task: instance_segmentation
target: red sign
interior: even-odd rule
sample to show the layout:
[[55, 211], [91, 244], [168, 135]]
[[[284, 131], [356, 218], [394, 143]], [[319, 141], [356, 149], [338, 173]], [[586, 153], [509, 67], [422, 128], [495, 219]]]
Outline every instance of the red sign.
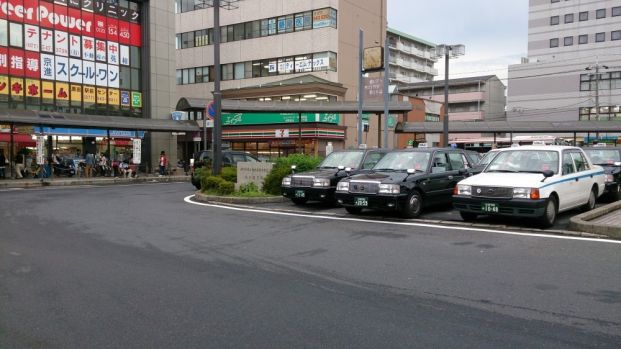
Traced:
[[108, 28], [107, 34], [107, 38], [109, 41], [113, 41], [118, 42], [119, 40], [119, 24], [117, 19], [109, 18], [108, 17], [107, 24], [107, 30]]
[[40, 57], [39, 53], [27, 51], [25, 53], [25, 77], [39, 79], [41, 75], [40, 68]]
[[21, 77], [24, 76], [25, 63], [24, 58], [24, 50], [10, 48], [8, 56], [9, 74], [13, 76], [17, 76]]
[[8, 17], [11, 21], [20, 22], [24, 22], [32, 24], [38, 24], [44, 27], [71, 31], [75, 29], [88, 35], [92, 35], [93, 27], [92, 21], [85, 20], [80, 17], [78, 12], [72, 11], [70, 15], [66, 6], [42, 1], [38, 2], [38, 7], [36, 0], [0, 0], [0, 17]]
[[[54, 29], [61, 30], [67, 30], [68, 28], [68, 22], [67, 24], [68, 16], [68, 10], [67, 6], [58, 4], [54, 4], [54, 14], [52, 18], [51, 16], [51, 19], [54, 23]], [[58, 18], [58, 20], [54, 19]], [[64, 17], [64, 22], [63, 20]]]
[[137, 24], [130, 23], [130, 43], [132, 46], [136, 46], [141, 47], [142, 45], [141, 38], [141, 25]]
[[119, 43], [127, 45], [131, 44], [131, 42], [130, 23], [125, 21], [119, 21]]
[[[67, 12], [68, 18], [80, 18], [81, 14], [81, 13], [80, 9], [68, 8]], [[69, 26], [68, 30], [70, 33], [79, 35], [82, 34], [82, 28], [81, 28], [77, 26]]]
[[[24, 8], [27, 9], [33, 9], [33, 10], [37, 11], [38, 7], [38, 1], [36, 0], [24, 0]], [[39, 20], [36, 12], [34, 16], [27, 16], [29, 15], [24, 16], [24, 22], [28, 24], [38, 25], [39, 24]]]
[[95, 38], [102, 39], [107, 39], [107, 18], [104, 16], [98, 15], [94, 15], [94, 34]]
[[17, 22], [23, 22], [24, 18], [24, 11], [23, 0], [9, 0], [7, 8], [7, 12], [8, 18], [10, 21]]
[[8, 74], [8, 60], [9, 62], [8, 53], [8, 49], [5, 47], [0, 47], [0, 74]]
[[[91, 9], [91, 12], [87, 11], [81, 11], [81, 17], [83, 22], [93, 24], [94, 22], [94, 15]], [[90, 36], [94, 35], [92, 34], [93, 28], [90, 29], [92, 30], [85, 30], [81, 27], [82, 34], [88, 36]]]

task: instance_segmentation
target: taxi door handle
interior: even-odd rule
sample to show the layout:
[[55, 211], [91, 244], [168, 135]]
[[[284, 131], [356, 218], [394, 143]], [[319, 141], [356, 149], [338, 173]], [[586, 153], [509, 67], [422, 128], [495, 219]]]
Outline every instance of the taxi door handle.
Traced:
[[578, 182], [579, 180], [578, 176], [577, 178], [576, 176], [575, 181]]
[[454, 177], [455, 176], [449, 175], [448, 178], [450, 180], [452, 180]]

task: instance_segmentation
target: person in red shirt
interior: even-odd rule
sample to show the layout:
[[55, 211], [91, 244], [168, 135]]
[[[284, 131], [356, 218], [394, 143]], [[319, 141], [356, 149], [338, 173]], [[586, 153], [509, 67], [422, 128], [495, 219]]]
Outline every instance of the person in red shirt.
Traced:
[[161, 151], [159, 162], [159, 174], [160, 176], [164, 176], [166, 172], [165, 172], [168, 165], [168, 159], [164, 151]]

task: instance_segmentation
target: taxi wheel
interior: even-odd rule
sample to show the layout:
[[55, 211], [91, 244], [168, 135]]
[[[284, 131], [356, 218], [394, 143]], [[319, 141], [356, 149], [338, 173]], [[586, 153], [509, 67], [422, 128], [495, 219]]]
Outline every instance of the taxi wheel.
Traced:
[[304, 198], [291, 198], [292, 202], [297, 205], [302, 205], [307, 203], [308, 199]]
[[413, 191], [408, 197], [407, 202], [403, 208], [400, 214], [405, 218], [416, 218], [420, 216], [422, 209], [423, 201], [422, 197], [418, 191]]
[[550, 197], [547, 202], [544, 214], [540, 217], [539, 221], [541, 228], [549, 228], [553, 226], [556, 220], [558, 206], [557, 201], [555, 197]]
[[586, 212], [591, 210], [595, 208], [596, 201], [597, 195], [597, 189], [593, 188], [590, 193], [589, 198], [586, 204], [582, 206], [582, 211]]
[[345, 207], [346, 211], [351, 214], [360, 214], [362, 212], [362, 208], [356, 207]]

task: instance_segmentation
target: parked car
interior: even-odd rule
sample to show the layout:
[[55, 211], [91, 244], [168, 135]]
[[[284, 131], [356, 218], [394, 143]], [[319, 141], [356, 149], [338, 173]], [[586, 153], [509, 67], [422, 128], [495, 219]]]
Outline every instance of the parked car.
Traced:
[[293, 174], [284, 178], [281, 187], [283, 196], [288, 198], [296, 204], [303, 204], [309, 201], [316, 201], [333, 202], [337, 183], [342, 179], [350, 175], [368, 171], [376, 165], [377, 163], [388, 151], [384, 149], [371, 149], [367, 150], [350, 150], [336, 151], [329, 154], [320, 164], [315, 170]]
[[522, 147], [501, 149], [482, 173], [463, 180], [456, 186], [453, 198], [453, 204], [465, 221], [473, 221], [480, 215], [501, 215], [536, 218], [542, 227], [549, 227], [554, 224], [558, 213], [582, 206], [587, 211], [595, 206], [596, 200], [603, 192], [605, 186], [603, 169], [591, 163], [582, 149], [576, 147], [560, 146], [524, 146]]
[[408, 218], [414, 218], [419, 216], [423, 208], [436, 204], [446, 204], [451, 202], [451, 197], [454, 186], [467, 175], [467, 168], [472, 166], [466, 156], [464, 151], [460, 149], [436, 148], [417, 148], [392, 151], [385, 155], [369, 173], [355, 175], [342, 180], [338, 183], [335, 195], [338, 203], [344, 206], [349, 213], [358, 214], [364, 209], [395, 211]]
[[474, 166], [479, 163], [483, 156], [482, 154], [476, 151], [472, 150], [464, 150], [464, 152], [469, 161], [470, 165], [471, 163], [473, 167]]
[[473, 167], [470, 171], [473, 174], [477, 174], [482, 172], [485, 168], [497, 154], [500, 149], [492, 149], [483, 156]]
[[[229, 166], [236, 167], [238, 162], [261, 162], [256, 157], [249, 153], [241, 151], [223, 150], [222, 153], [222, 166], [224, 167]], [[191, 182], [197, 189], [201, 188], [200, 178], [194, 174], [196, 170], [206, 165], [211, 166], [213, 159], [213, 151], [202, 151], [194, 154], [194, 160], [191, 169]]]
[[604, 193], [609, 195], [613, 200], [617, 200], [621, 199], [621, 147], [589, 147], [587, 148], [583, 148], [585, 152], [593, 164], [601, 166], [604, 170], [605, 176], [605, 189]]

